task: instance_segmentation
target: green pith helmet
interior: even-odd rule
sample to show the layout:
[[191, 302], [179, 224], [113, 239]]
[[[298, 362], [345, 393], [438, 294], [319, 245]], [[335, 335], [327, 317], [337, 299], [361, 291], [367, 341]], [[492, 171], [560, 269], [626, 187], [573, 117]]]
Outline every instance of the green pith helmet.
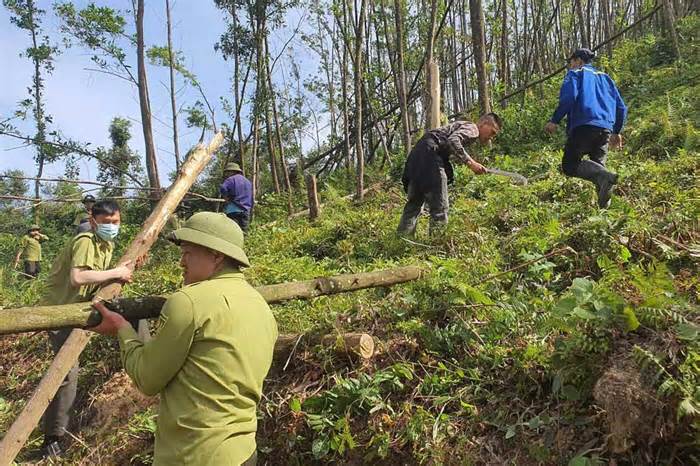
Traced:
[[244, 240], [243, 233], [238, 224], [223, 214], [211, 212], [200, 212], [191, 216], [182, 227], [172, 232], [168, 239], [178, 244], [182, 241], [186, 241], [195, 244], [214, 250], [234, 259], [245, 266], [250, 266], [249, 260], [243, 250]]
[[239, 164], [234, 162], [229, 162], [224, 168], [224, 172], [241, 172], [242, 174], [242, 170]]
[[32, 231], [36, 230], [38, 231], [42, 228], [37, 224], [32, 224], [28, 229], [28, 231]]

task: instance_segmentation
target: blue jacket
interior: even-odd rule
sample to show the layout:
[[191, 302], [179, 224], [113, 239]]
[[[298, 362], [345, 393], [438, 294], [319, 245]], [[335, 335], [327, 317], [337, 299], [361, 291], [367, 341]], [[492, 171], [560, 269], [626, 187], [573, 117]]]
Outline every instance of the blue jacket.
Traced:
[[560, 90], [559, 104], [550, 121], [558, 124], [564, 116], [567, 116], [567, 133], [571, 133], [574, 128], [584, 125], [590, 125], [610, 130], [615, 134], [619, 134], [624, 124], [627, 113], [627, 109], [613, 80], [606, 74], [589, 65], [584, 65], [582, 68], [568, 71]]
[[253, 206], [253, 195], [252, 184], [245, 176], [240, 173], [236, 173], [225, 180], [220, 187], [220, 192], [228, 201], [224, 207], [224, 213], [241, 212], [250, 212]]

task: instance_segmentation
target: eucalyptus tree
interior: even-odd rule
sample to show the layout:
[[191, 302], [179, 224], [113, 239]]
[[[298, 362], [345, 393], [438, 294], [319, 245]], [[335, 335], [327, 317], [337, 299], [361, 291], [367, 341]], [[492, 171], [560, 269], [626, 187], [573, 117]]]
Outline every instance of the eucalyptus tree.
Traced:
[[[144, 26], [144, 9], [143, 0], [138, 0], [135, 6], [134, 26], [137, 33], [133, 34], [127, 32], [127, 21], [120, 11], [107, 7], [101, 7], [91, 3], [82, 9], [78, 9], [70, 2], [58, 3], [53, 7], [61, 22], [60, 28], [64, 35], [66, 45], [78, 44], [94, 52], [91, 59], [99, 71], [128, 82], [136, 86], [139, 92], [139, 99], [142, 128], [145, 142], [146, 168], [150, 186], [157, 195], [160, 185], [152, 126], [152, 117], [145, 64]], [[137, 72], [134, 76], [125, 47], [136, 48]]]
[[[38, 8], [33, 0], [3, 0], [3, 5], [11, 15], [11, 22], [29, 35], [30, 45], [19, 55], [27, 58], [32, 62], [33, 68], [31, 84], [28, 88], [29, 98], [21, 101], [19, 111], [15, 114], [24, 118], [31, 111], [35, 128], [35, 132], [30, 142], [36, 147], [35, 162], [37, 167], [36, 178], [34, 185], [34, 197], [39, 199], [41, 188], [41, 179], [46, 164], [54, 161], [65, 153], [59, 148], [47, 143], [47, 136], [48, 126], [52, 121], [52, 117], [47, 113], [45, 103], [45, 76], [54, 70], [54, 60], [59, 51], [57, 46], [51, 44], [49, 37], [43, 32], [42, 23], [46, 11]], [[6, 123], [4, 128], [8, 130], [14, 130]], [[35, 220], [39, 213], [35, 207], [34, 212]]]

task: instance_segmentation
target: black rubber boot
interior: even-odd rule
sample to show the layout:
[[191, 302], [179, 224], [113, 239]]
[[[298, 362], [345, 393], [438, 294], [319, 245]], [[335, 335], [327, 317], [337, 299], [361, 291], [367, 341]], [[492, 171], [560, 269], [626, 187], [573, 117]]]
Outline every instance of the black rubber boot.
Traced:
[[602, 181], [598, 185], [598, 204], [601, 209], [605, 209], [609, 208], [613, 187], [618, 181], [618, 175], [610, 172], [606, 171]]
[[582, 160], [576, 170], [576, 177], [590, 181], [596, 185], [598, 197], [598, 204], [600, 208], [608, 208], [613, 187], [617, 183], [618, 175], [612, 173], [606, 170], [604, 166], [589, 160]]
[[45, 458], [49, 458], [54, 459], [63, 456], [63, 448], [61, 444], [62, 437], [56, 436], [46, 436], [43, 443], [42, 448], [42, 456]]

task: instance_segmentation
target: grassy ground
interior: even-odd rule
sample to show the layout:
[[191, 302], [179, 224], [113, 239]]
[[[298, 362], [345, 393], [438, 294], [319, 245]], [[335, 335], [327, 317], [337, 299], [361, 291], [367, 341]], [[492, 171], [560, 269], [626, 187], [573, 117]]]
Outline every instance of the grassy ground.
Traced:
[[[416, 263], [429, 271], [427, 278], [411, 284], [276, 306], [274, 311], [283, 333], [367, 331], [375, 336], [380, 351], [372, 361], [358, 362], [317, 347], [301, 348], [286, 369], [270, 373], [261, 405], [258, 440], [261, 463], [276, 464], [572, 464], [692, 464], [699, 459], [700, 277], [699, 98], [696, 21], [683, 24], [687, 62], [669, 63], [663, 42], [651, 37], [620, 47], [606, 68], [617, 79], [631, 108], [626, 151], [611, 154], [609, 167], [622, 176], [610, 210], [599, 211], [591, 184], [562, 176], [558, 170], [563, 139], [544, 139], [541, 129], [555, 103], [556, 82], [505, 110], [506, 129], [492, 149], [475, 154], [490, 165], [524, 174], [532, 181], [525, 188], [493, 176], [475, 177], [460, 167], [451, 194], [450, 224], [439, 236], [429, 237], [424, 219], [413, 242], [400, 239], [393, 233], [405, 198], [396, 179], [403, 161], [396, 157], [389, 172], [371, 174], [384, 185], [358, 204], [340, 201], [342, 180], [330, 180], [321, 196], [327, 205], [314, 225], [303, 219], [253, 229], [246, 243], [254, 264], [246, 274], [253, 284], [265, 284]], [[149, 464], [154, 427], [153, 400], [137, 397], [120, 368], [114, 342], [95, 338], [83, 356], [75, 435], [66, 464]], [[0, 431], [10, 424], [49, 363], [48, 345], [40, 334], [0, 338]], [[169, 292], [180, 284], [176, 248], [160, 242], [148, 267], [138, 273], [130, 294]], [[27, 283], [0, 268], [0, 305], [9, 307], [36, 301], [42, 282]], [[4, 260], [13, 248], [1, 245]]]

